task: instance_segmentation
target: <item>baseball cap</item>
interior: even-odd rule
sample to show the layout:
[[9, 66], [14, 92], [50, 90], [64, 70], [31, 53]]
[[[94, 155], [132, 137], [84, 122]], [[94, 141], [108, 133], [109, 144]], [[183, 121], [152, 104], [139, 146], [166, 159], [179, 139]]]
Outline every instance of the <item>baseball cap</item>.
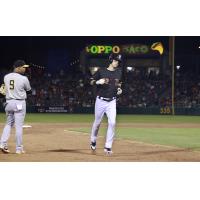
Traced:
[[16, 60], [13, 65], [14, 68], [23, 67], [27, 68], [28, 67], [30, 66], [26, 64], [24, 60]]

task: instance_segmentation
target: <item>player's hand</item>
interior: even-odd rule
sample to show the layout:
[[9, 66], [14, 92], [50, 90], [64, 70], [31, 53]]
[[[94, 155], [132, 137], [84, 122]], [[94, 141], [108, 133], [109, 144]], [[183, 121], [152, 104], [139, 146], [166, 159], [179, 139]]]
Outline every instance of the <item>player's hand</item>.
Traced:
[[101, 79], [100, 79], [97, 81], [96, 82], [97, 86], [98, 85], [108, 84], [109, 80], [108, 78], [103, 78]]
[[121, 88], [117, 88], [117, 95], [121, 95], [122, 93], [122, 89]]
[[121, 83], [119, 79], [115, 79], [115, 86], [117, 87], [121, 87], [122, 85], [122, 81]]

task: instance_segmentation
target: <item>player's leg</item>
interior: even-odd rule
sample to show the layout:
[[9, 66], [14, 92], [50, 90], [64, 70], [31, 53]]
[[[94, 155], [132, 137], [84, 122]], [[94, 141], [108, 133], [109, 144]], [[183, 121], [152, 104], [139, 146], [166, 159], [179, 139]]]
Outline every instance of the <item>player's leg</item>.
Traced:
[[106, 109], [106, 114], [108, 118], [108, 126], [107, 133], [106, 137], [105, 150], [111, 151], [114, 138], [115, 134], [116, 118], [116, 100], [112, 100], [114, 101], [109, 102], [109, 104]]
[[107, 102], [104, 101], [100, 99], [96, 98], [95, 107], [95, 119], [92, 127], [91, 134], [91, 145], [93, 142], [94, 150], [96, 147], [96, 141], [100, 125], [105, 112], [105, 106]]
[[8, 103], [6, 107], [5, 106], [6, 118], [7, 116], [6, 125], [4, 127], [3, 132], [1, 138], [0, 146], [1, 150], [5, 153], [9, 153], [8, 146], [8, 144], [7, 143], [10, 136], [12, 126], [14, 125], [14, 113], [12, 103]]
[[17, 109], [19, 110], [14, 113], [15, 118], [15, 122], [16, 136], [16, 153], [19, 154], [24, 153], [22, 141], [23, 131], [23, 126], [26, 113], [26, 109], [25, 102], [22, 102], [22, 109]]

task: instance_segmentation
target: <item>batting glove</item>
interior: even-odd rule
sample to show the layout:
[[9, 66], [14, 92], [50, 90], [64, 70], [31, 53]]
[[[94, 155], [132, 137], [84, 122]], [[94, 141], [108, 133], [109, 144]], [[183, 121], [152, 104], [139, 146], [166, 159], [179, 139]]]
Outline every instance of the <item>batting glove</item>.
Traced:
[[100, 79], [97, 81], [96, 82], [97, 85], [101, 85], [105, 84], [105, 79], [103, 78], [101, 79]]
[[122, 94], [122, 90], [123, 89], [119, 88], [117, 90], [117, 95], [121, 95]]

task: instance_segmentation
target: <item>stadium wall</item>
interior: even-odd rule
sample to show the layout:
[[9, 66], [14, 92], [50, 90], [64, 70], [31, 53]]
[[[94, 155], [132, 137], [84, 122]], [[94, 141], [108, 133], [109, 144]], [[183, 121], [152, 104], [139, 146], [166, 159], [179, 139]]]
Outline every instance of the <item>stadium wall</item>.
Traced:
[[[86, 114], [84, 113], [93, 114], [94, 112], [94, 107], [82, 107], [70, 108], [61, 106], [51, 107], [47, 107], [27, 106], [27, 112], [30, 113], [81, 113]], [[160, 107], [140, 108], [136, 108], [122, 107], [118, 107], [117, 110], [118, 114], [146, 114], [153, 115], [151, 114], [160, 115], [170, 115], [172, 114], [171, 109], [170, 107]], [[200, 108], [182, 108], [178, 107], [180, 108], [175, 108], [175, 114], [178, 115], [200, 115]], [[2, 106], [0, 109], [0, 113], [1, 111], [3, 114], [4, 110]]]

